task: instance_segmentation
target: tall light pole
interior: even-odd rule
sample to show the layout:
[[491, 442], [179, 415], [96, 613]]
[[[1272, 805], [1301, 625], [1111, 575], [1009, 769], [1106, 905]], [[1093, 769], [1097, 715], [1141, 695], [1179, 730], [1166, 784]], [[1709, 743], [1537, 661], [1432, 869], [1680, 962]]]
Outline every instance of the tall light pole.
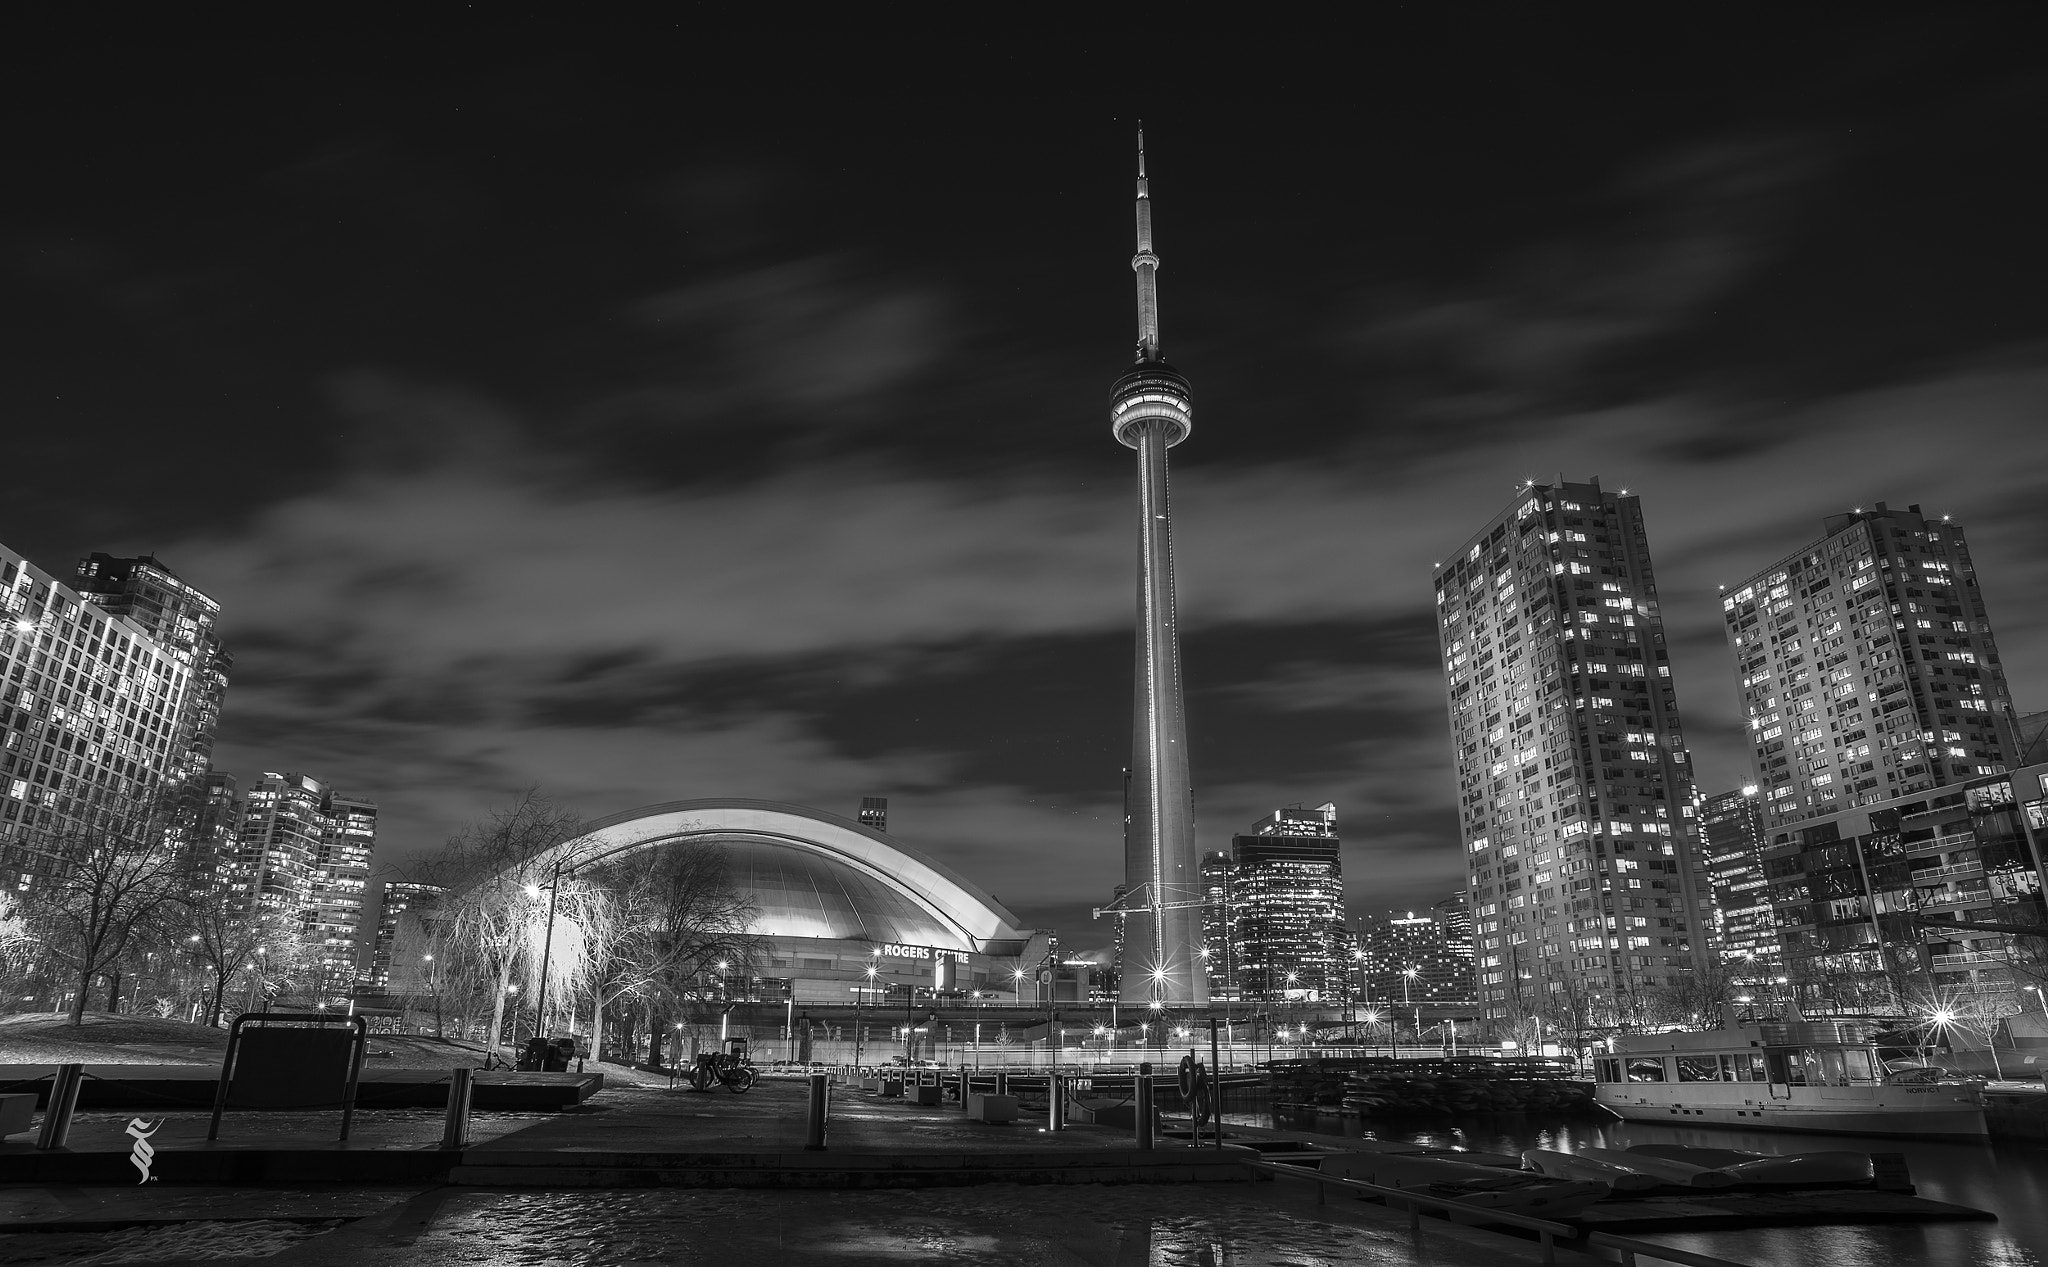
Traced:
[[1419, 1006], [1413, 1005], [1410, 995], [1410, 988], [1411, 984], [1418, 974], [1419, 970], [1417, 966], [1412, 965], [1403, 971], [1403, 985], [1404, 1005], [1411, 1006], [1413, 1023], [1417, 1031], [1417, 1044], [1420, 1045]]
[[[557, 900], [564, 864], [559, 858], [554, 865], [548, 890], [548, 906], [539, 989], [536, 998], [536, 1010], [535, 1037], [542, 1037], [546, 1022], [545, 1015], [551, 954], [551, 947]], [[540, 886], [527, 885], [528, 896], [538, 899]]]

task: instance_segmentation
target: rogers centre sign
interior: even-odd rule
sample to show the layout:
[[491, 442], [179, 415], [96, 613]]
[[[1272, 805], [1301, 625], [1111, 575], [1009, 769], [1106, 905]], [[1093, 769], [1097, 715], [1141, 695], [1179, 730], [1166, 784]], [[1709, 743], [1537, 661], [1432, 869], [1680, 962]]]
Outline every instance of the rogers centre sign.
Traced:
[[964, 964], [969, 962], [969, 952], [940, 948], [889, 943], [878, 946], [878, 953], [886, 957], [924, 960], [949, 960]]

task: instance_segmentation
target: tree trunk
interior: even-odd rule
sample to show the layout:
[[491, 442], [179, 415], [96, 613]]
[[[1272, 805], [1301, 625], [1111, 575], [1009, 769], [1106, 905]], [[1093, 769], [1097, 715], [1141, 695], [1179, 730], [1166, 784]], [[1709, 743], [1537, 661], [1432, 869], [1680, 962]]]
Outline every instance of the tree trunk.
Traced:
[[82, 970], [78, 988], [69, 1010], [69, 1024], [73, 1027], [81, 1027], [94, 974], [91, 970]]
[[490, 1024], [486, 1037], [487, 1052], [498, 1053], [500, 1049], [506, 999], [511, 973], [509, 965], [500, 972], [498, 984], [492, 1002]]
[[120, 989], [124, 973], [117, 967], [109, 975], [108, 995], [106, 1011], [110, 1013], [120, 1013]]

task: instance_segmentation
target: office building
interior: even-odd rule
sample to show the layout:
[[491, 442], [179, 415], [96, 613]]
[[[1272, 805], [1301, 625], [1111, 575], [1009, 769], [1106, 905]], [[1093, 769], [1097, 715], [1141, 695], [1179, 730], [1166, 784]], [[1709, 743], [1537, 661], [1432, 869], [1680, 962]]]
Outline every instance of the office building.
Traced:
[[1924, 516], [1918, 504], [1898, 512], [1881, 504], [1825, 518], [1823, 537], [1731, 588], [1721, 601], [1750, 733], [1751, 753], [1766, 826], [1774, 828], [2004, 772], [2017, 751], [2006, 684], [1985, 603], [1960, 524]]
[[1780, 953], [1763, 861], [1765, 835], [1760, 790], [1755, 784], [1703, 799], [1699, 814], [1703, 858], [1712, 892], [1711, 925], [1720, 959], [1744, 982], [1776, 974]]
[[2048, 762], [1917, 792], [1769, 829], [1762, 853], [1783, 961], [1766, 1001], [1814, 1012], [1906, 1011], [1920, 1016], [1944, 1008], [1983, 1018], [2039, 1008], [2042, 982], [2037, 938], [2015, 936], [2010, 930], [2048, 925], [2042, 892], [2042, 857], [2048, 846]]
[[1461, 889], [1431, 905], [1431, 910], [1442, 929], [1446, 947], [1454, 957], [1462, 962], [1465, 973], [1462, 997], [1472, 997], [1474, 990], [1475, 945], [1469, 893]]
[[190, 775], [194, 736], [203, 729], [204, 667], [185, 647], [164, 641], [134, 617], [113, 612], [0, 546], [0, 883], [16, 889], [51, 871], [87, 821], [105, 813], [157, 812]]
[[886, 832], [888, 820], [888, 798], [868, 796], [863, 798], [858, 812], [857, 820], [861, 825], [879, 832]]
[[1254, 825], [1251, 833], [1233, 837], [1234, 979], [1241, 998], [1261, 1000], [1342, 998], [1351, 969], [1350, 940], [1343, 922], [1343, 884], [1335, 805], [1326, 803], [1310, 811], [1297, 805], [1280, 809]]
[[1471, 896], [1478, 993], [1490, 1021], [1514, 1023], [1551, 995], [1581, 988], [1617, 1021], [1641, 1018], [1649, 998], [1707, 963], [1690, 761], [1683, 736], [1642, 512], [1637, 497], [1604, 490], [1596, 481], [1523, 486], [1508, 506], [1437, 568], [1435, 582], [1442, 657], [1459, 785], [1461, 833]]
[[1235, 860], [1228, 851], [1209, 851], [1204, 853], [1201, 865], [1204, 904], [1203, 911], [1203, 943], [1200, 953], [1206, 967], [1212, 1000], [1235, 998]]

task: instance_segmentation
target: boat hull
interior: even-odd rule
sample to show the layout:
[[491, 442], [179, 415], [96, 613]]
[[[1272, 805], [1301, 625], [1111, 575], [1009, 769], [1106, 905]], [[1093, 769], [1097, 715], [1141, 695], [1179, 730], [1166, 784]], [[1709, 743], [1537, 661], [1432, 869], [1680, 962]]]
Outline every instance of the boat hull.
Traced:
[[1747, 1129], [1830, 1134], [1924, 1138], [1984, 1138], [1989, 1132], [1981, 1102], [1954, 1086], [1925, 1088], [1940, 1095], [1918, 1095], [1922, 1088], [1885, 1088], [1885, 1099], [1823, 1099], [1811, 1089], [1795, 1088], [1795, 1098], [1770, 1098], [1756, 1094], [1763, 1087], [1753, 1084], [1731, 1096], [1708, 1084], [1688, 1089], [1684, 1099], [1670, 1100], [1633, 1091], [1628, 1084], [1602, 1085], [1596, 1093], [1596, 1102], [1625, 1121], [1690, 1125], [1711, 1124]]

